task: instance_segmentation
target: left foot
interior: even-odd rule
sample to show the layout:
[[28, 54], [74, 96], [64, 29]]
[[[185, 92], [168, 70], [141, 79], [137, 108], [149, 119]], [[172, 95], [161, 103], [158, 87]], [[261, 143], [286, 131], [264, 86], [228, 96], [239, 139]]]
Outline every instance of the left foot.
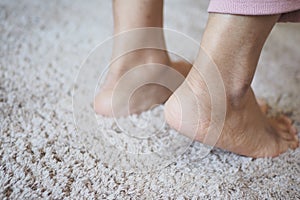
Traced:
[[[148, 49], [144, 50], [140, 50], [127, 54], [119, 59], [111, 65], [106, 79], [103, 85], [95, 99], [94, 106], [96, 113], [105, 116], [116, 116], [114, 117], [126, 116], [132, 114], [138, 114], [166, 101], [172, 93], [167, 87], [170, 86], [173, 91], [181, 84], [184, 78], [190, 70], [191, 66], [189, 63], [183, 62], [179, 62], [171, 63], [167, 54], [165, 51], [157, 50]], [[175, 78], [169, 77], [173, 75], [177, 76]], [[166, 87], [162, 86], [166, 83]], [[173, 73], [177, 71], [178, 73]]]

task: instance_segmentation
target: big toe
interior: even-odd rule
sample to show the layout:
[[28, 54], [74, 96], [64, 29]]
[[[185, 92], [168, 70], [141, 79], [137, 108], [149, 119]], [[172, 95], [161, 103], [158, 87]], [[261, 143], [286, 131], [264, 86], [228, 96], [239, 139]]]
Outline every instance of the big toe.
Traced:
[[277, 131], [284, 132], [289, 132], [291, 134], [295, 135], [297, 134], [297, 130], [296, 129], [294, 125], [293, 127], [292, 120], [288, 117], [282, 114], [276, 117], [270, 118], [270, 121], [274, 128], [276, 128]]
[[296, 138], [293, 140], [281, 140], [279, 147], [280, 145], [280, 154], [288, 150], [289, 149], [293, 149], [293, 150], [297, 148], [298, 146], [299, 148], [299, 142], [298, 138], [294, 137]]
[[293, 127], [292, 121], [291, 119], [284, 115], [281, 115], [270, 119], [270, 122], [272, 125], [276, 130], [285, 146], [286, 146], [293, 149], [297, 148], [298, 146], [299, 141], [298, 140], [297, 131], [295, 127], [294, 125]]

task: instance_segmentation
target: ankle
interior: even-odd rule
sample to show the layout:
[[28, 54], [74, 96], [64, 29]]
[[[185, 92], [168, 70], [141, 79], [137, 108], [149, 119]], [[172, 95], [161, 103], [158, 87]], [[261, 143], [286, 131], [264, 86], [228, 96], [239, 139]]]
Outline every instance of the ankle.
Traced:
[[228, 107], [232, 108], [233, 109], [239, 109], [244, 108], [250, 97], [252, 92], [251, 87], [246, 86], [244, 87], [239, 89], [231, 90], [230, 92], [226, 92], [227, 99], [227, 103]]
[[[130, 67], [144, 64], [153, 63], [157, 63], [167, 65], [170, 63], [170, 60], [167, 52], [162, 50], [152, 49], [143, 49], [139, 50], [135, 50], [129, 53], [125, 54], [121, 56], [115, 60], [113, 65], [118, 66], [118, 68], [123, 67]], [[116, 57], [114, 56], [113, 55], [112, 60]]]
[[249, 96], [251, 93], [251, 86], [247, 83], [238, 83], [238, 84], [227, 87], [225, 85], [226, 91], [226, 96], [228, 104], [231, 108], [239, 108], [243, 106], [249, 97]]
[[226, 103], [229, 108], [235, 109], [239, 109], [245, 106], [247, 102], [251, 95], [254, 95], [251, 88], [250, 84], [246, 81], [245, 82], [239, 81], [232, 82], [229, 84], [225, 81], [223, 82], [225, 91], [225, 95], [221, 96], [222, 95], [219, 88], [213, 89], [217, 86], [211, 85], [210, 88], [211, 88], [209, 91], [207, 84], [203, 78], [197, 73], [193, 67], [186, 80], [187, 84], [188, 82], [189, 87], [197, 98], [201, 99], [201, 101], [206, 102], [210, 102], [212, 97], [218, 100], [220, 104], [227, 102]]
[[158, 49], [166, 50], [166, 46], [164, 36], [163, 30], [159, 29], [161, 28], [148, 27], [147, 28], [130, 30], [126, 32], [123, 32], [114, 36], [113, 51], [113, 57], [117, 57], [125, 54], [129, 52], [132, 52], [137, 50], [139, 51], [143, 51], [147, 52], [148, 49], [155, 49], [160, 50]]

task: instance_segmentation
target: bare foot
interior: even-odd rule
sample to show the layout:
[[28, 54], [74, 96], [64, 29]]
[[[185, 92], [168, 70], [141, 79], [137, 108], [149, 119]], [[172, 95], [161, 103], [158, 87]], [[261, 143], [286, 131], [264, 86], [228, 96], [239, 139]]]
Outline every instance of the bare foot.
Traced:
[[[254, 75], [261, 51], [266, 40], [275, 23], [277, 22], [279, 15], [261, 16], [247, 16], [216, 14], [210, 14], [209, 19], [202, 40], [200, 50], [194, 64], [183, 84], [175, 91], [166, 103], [165, 108], [165, 114], [167, 122], [175, 129], [184, 134], [198, 141], [211, 145], [242, 155], [253, 157], [274, 157], [286, 151], [290, 148], [295, 149], [299, 144], [296, 130], [291, 121], [288, 117], [282, 115], [274, 118], [269, 118], [266, 116], [267, 108], [265, 104], [260, 107], [250, 86]], [[219, 73], [221, 79], [217, 78]]]
[[172, 85], [174, 91], [182, 82], [184, 78], [170, 78], [170, 73], [174, 73], [174, 68], [176, 74], [185, 77], [191, 68], [190, 64], [183, 61], [171, 63], [167, 54], [165, 51], [148, 49], [149, 50], [143, 50], [135, 51], [122, 57], [111, 65], [106, 79], [94, 101], [94, 108], [97, 114], [108, 116], [116, 116], [114, 117], [126, 116], [132, 114], [138, 114], [166, 101], [172, 93], [170, 90], [162, 85]]
[[[258, 157], [274, 157], [288, 150], [289, 148], [294, 149], [299, 145], [296, 128], [292, 125], [292, 121], [288, 117], [283, 115], [273, 118], [267, 118], [265, 114], [267, 111], [266, 104], [261, 101], [262, 106], [260, 108], [250, 87], [244, 98], [240, 101], [239, 106], [233, 106], [229, 101], [227, 107], [227, 111], [223, 130], [215, 146], [241, 155], [257, 158]], [[168, 124], [179, 132], [191, 137], [196, 129], [195, 140], [203, 142], [210, 124], [211, 104], [209, 99], [209, 95], [206, 88], [202, 88], [201, 94], [197, 93], [200, 88], [193, 88], [200, 85], [194, 82], [196, 81], [189, 74], [186, 80], [175, 92], [166, 103], [165, 108], [165, 115]]]

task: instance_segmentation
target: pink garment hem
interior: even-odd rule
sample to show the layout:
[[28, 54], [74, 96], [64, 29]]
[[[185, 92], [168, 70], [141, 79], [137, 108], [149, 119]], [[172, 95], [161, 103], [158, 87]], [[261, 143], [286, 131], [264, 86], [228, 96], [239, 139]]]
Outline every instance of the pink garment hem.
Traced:
[[300, 22], [300, 0], [211, 0], [208, 8], [208, 12], [222, 13], [226, 14], [249, 15], [265, 15], [282, 14], [279, 21], [284, 22]]

